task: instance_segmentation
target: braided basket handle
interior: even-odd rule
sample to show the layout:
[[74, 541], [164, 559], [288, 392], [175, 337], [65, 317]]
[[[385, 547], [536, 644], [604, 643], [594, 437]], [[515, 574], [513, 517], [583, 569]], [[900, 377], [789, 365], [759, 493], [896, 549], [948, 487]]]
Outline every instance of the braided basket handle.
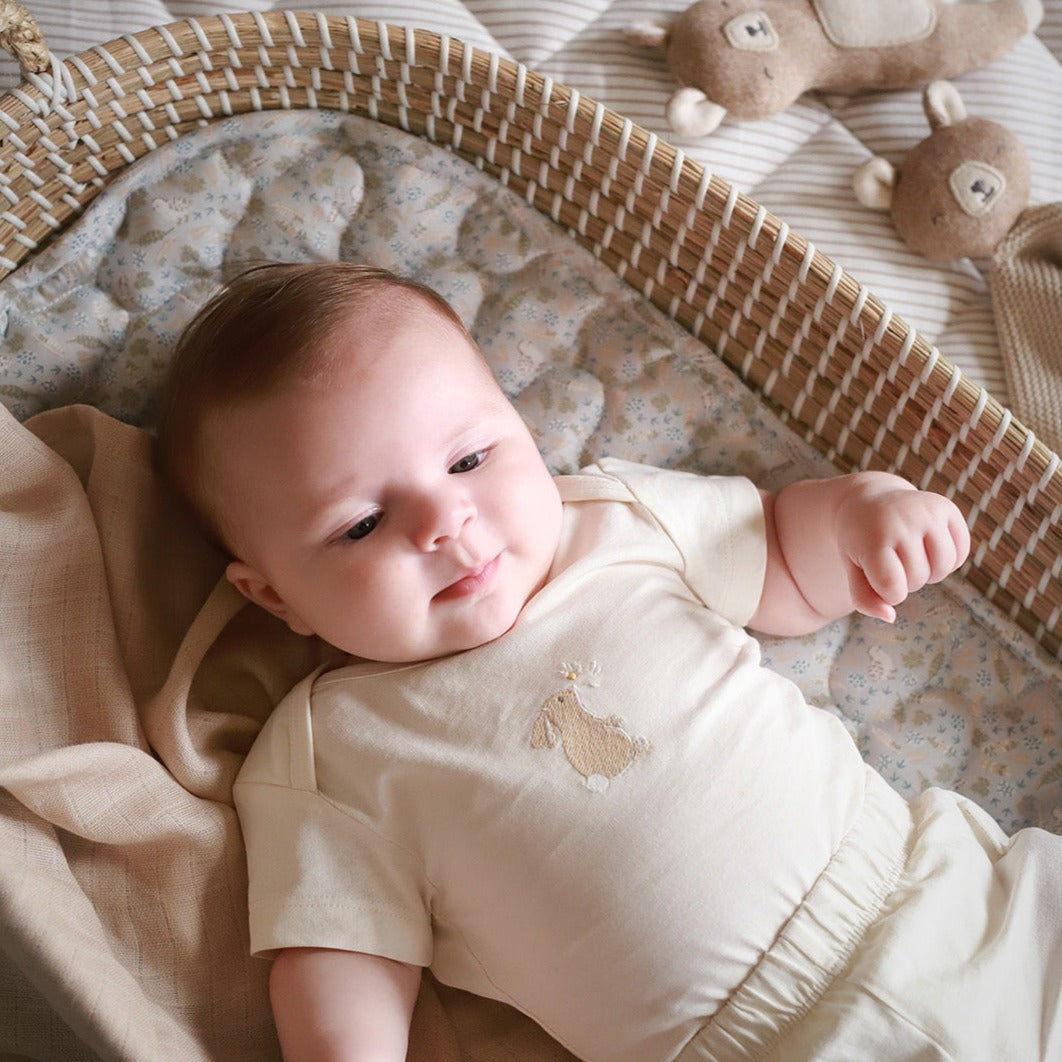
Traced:
[[49, 66], [50, 54], [42, 32], [36, 18], [17, 0], [0, 0], [0, 48], [12, 54], [24, 72], [31, 73], [41, 72]]

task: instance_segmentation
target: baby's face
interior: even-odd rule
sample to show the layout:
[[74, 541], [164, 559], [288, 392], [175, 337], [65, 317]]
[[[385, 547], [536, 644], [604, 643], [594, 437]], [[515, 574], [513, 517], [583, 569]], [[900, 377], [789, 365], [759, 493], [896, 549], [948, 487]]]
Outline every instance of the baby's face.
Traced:
[[223, 516], [239, 559], [229, 566], [229, 577], [246, 595], [282, 618], [298, 633], [313, 633], [353, 655], [389, 662], [422, 660], [471, 648], [497, 638], [511, 627], [524, 605], [545, 581], [560, 539], [560, 497], [528, 431], [472, 347], [452, 324], [419, 303], [399, 325], [376, 330], [341, 326], [334, 336], [339, 366], [321, 382], [301, 383], [218, 416], [208, 425], [207, 444], [221, 456], [213, 480], [225, 498]]

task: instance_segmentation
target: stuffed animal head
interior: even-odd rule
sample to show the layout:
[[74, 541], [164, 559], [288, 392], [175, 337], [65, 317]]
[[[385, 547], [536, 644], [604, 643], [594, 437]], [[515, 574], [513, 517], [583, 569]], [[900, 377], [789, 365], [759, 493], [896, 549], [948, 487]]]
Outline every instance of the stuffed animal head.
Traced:
[[712, 132], [727, 114], [740, 120], [762, 119], [782, 111], [808, 89], [901, 88], [952, 77], [999, 59], [1043, 18], [1042, 0], [993, 0], [952, 4], [943, 0], [891, 0], [887, 3], [867, 3], [863, 0], [699, 0], [668, 24], [641, 22], [627, 28], [628, 40], [664, 51], [670, 70], [681, 86], [668, 103], [667, 118], [672, 129], [681, 135], [702, 136]]
[[923, 91], [923, 105], [932, 133], [912, 150], [898, 171], [886, 159], [875, 157], [858, 168], [852, 180], [857, 199], [866, 206], [890, 211], [898, 233], [913, 250], [932, 260], [989, 257], [1028, 204], [1030, 192], [1030, 166], [1026, 152], [1016, 136], [997, 122], [968, 116], [957, 90], [949, 82], [934, 82]]

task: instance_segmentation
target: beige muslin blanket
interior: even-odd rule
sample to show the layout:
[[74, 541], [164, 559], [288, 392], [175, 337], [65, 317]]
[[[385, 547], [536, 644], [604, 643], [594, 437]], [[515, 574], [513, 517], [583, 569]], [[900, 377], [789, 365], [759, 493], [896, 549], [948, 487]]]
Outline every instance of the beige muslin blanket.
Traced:
[[[81, 405], [41, 414], [23, 427], [0, 407], [0, 1021], [4, 1048], [34, 1058], [260, 1062], [279, 1057], [266, 996], [268, 963], [248, 957], [244, 854], [229, 790], [243, 756], [273, 704], [328, 652], [320, 645], [291, 635], [258, 610], [246, 608], [221, 576], [223, 560], [197, 535], [154, 476], [149, 435]], [[428, 982], [418, 1005], [411, 1058], [428, 1061], [568, 1058], [538, 1028], [508, 1009]]]

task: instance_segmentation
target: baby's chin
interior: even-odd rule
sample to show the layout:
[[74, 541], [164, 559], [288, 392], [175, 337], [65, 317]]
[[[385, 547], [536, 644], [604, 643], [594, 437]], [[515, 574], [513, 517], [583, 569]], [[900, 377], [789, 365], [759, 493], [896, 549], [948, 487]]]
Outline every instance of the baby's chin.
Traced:
[[477, 623], [463, 630], [451, 632], [448, 636], [437, 639], [432, 645], [422, 647], [417, 651], [409, 653], [403, 661], [390, 661], [410, 663], [439, 659], [471, 651], [493, 643], [510, 632], [515, 625], [523, 606], [510, 611], [508, 615], [492, 616], [489, 621]]
[[407, 617], [400, 628], [352, 631], [349, 639], [331, 643], [352, 657], [381, 663], [410, 664], [441, 658], [473, 650], [494, 642], [512, 630], [526, 606], [546, 582], [546, 572], [534, 578], [527, 572], [515, 571], [503, 559], [497, 583], [479, 596], [430, 604], [419, 617]]
[[496, 623], [479, 625], [473, 629], [453, 633], [447, 636], [422, 640], [384, 645], [359, 639], [333, 641], [329, 643], [336, 649], [352, 658], [369, 662], [400, 665], [421, 663], [470, 651], [495, 641], [511, 630], [517, 619], [514, 615], [508, 622], [500, 621]]

